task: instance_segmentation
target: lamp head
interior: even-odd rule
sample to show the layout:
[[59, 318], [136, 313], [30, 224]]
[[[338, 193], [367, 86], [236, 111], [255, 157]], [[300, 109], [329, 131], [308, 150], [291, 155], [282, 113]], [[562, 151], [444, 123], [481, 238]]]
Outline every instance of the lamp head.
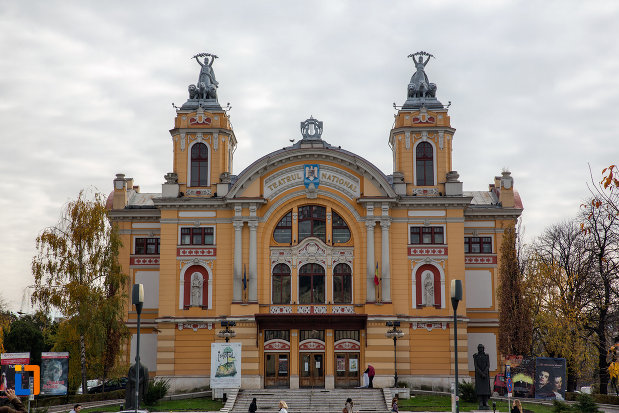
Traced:
[[144, 300], [144, 291], [143, 284], [135, 284], [133, 285], [132, 294], [132, 304], [136, 306], [136, 311], [137, 311], [139, 315], [141, 312]]
[[454, 279], [451, 283], [451, 296], [452, 300], [461, 301], [462, 299], [462, 282], [463, 281]]

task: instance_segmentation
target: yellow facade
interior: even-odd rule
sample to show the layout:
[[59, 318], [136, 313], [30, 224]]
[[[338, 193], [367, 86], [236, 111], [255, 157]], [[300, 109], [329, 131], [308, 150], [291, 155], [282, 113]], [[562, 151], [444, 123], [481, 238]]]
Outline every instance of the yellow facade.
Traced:
[[[375, 368], [374, 386], [393, 386], [395, 369], [399, 381], [447, 388], [454, 375], [454, 336], [450, 289], [452, 279], [463, 280], [464, 296], [458, 308], [458, 358], [460, 375], [472, 374], [472, 356], [480, 342], [486, 346], [494, 373], [498, 367], [497, 341], [498, 315], [496, 292], [503, 230], [513, 224], [523, 209], [508, 171], [494, 179], [488, 190], [465, 192], [451, 164], [454, 133], [447, 110], [432, 94], [409, 87], [409, 95], [385, 141], [393, 151], [393, 172], [387, 176], [367, 160], [322, 140], [322, 123], [310, 118], [303, 123], [303, 136], [295, 144], [259, 158], [238, 175], [231, 174], [237, 141], [226, 112], [212, 98], [201, 101], [190, 99], [177, 113], [171, 133], [173, 145], [173, 171], [167, 175], [161, 193], [140, 193], [132, 180], [119, 173], [114, 181], [110, 215], [122, 236], [121, 264], [133, 283], [143, 283], [147, 297], [141, 319], [141, 359], [155, 376], [170, 378], [175, 388], [196, 388], [210, 383], [211, 343], [221, 342], [221, 321], [235, 321], [233, 342], [242, 343], [242, 387], [352, 387], [361, 385], [363, 371], [369, 364]], [[402, 336], [395, 342], [386, 336], [388, 322], [398, 321]], [[135, 334], [137, 314], [129, 309], [126, 322]]]

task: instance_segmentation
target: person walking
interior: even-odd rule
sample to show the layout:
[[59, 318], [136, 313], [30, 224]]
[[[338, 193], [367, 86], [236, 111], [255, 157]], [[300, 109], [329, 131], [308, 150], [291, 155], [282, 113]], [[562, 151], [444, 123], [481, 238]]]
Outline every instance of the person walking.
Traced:
[[80, 404], [75, 404], [73, 408], [69, 413], [79, 413], [81, 411], [82, 407]]
[[249, 413], [256, 413], [257, 409], [257, 399], [255, 398], [254, 397], [249, 407]]
[[282, 400], [279, 403], [279, 409], [280, 407], [279, 413], [288, 413], [288, 406], [286, 402]]
[[394, 398], [393, 396], [392, 402], [391, 411], [396, 413], [399, 412], [398, 401], [398, 397], [397, 394]]
[[0, 413], [27, 413], [27, 411], [20, 399], [15, 395], [15, 391], [12, 389], [6, 389], [5, 394], [10, 404], [5, 405], [0, 407]]
[[375, 370], [373, 366], [372, 365], [368, 365], [368, 368], [363, 372], [368, 374], [369, 383], [368, 384], [368, 388], [373, 388], [373, 379], [375, 374]]
[[523, 413], [522, 406], [520, 400], [516, 399], [515, 399], [512, 406], [511, 413]]

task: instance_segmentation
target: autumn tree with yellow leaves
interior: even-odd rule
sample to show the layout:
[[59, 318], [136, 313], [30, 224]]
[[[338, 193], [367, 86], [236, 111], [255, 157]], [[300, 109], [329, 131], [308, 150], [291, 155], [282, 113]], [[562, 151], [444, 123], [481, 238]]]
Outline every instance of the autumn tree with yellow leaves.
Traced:
[[82, 191], [76, 199], [67, 203], [57, 224], [43, 230], [36, 240], [37, 253], [32, 259], [32, 269], [35, 281], [32, 302], [48, 313], [53, 308], [65, 318], [58, 328], [58, 341], [54, 350], [69, 350], [72, 356], [78, 353], [80, 379], [82, 391], [87, 392], [86, 384], [88, 370], [101, 370], [104, 379], [117, 358], [123, 338], [128, 336], [127, 330], [122, 321], [126, 299], [124, 292], [127, 278], [121, 271], [118, 261], [120, 242], [116, 229], [108, 222], [104, 196], [98, 193], [90, 197]]

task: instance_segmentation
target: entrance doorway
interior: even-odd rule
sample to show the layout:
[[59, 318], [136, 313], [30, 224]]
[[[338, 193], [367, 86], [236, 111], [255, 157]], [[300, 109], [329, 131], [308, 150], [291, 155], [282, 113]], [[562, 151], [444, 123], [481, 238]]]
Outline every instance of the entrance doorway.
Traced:
[[289, 388], [289, 353], [265, 353], [265, 377], [264, 388]]
[[324, 353], [301, 353], [300, 356], [300, 379], [299, 386], [302, 388], [324, 388], [325, 383], [324, 368]]
[[335, 388], [351, 388], [358, 387], [360, 382], [359, 366], [360, 354], [358, 353], [350, 353], [335, 353]]

